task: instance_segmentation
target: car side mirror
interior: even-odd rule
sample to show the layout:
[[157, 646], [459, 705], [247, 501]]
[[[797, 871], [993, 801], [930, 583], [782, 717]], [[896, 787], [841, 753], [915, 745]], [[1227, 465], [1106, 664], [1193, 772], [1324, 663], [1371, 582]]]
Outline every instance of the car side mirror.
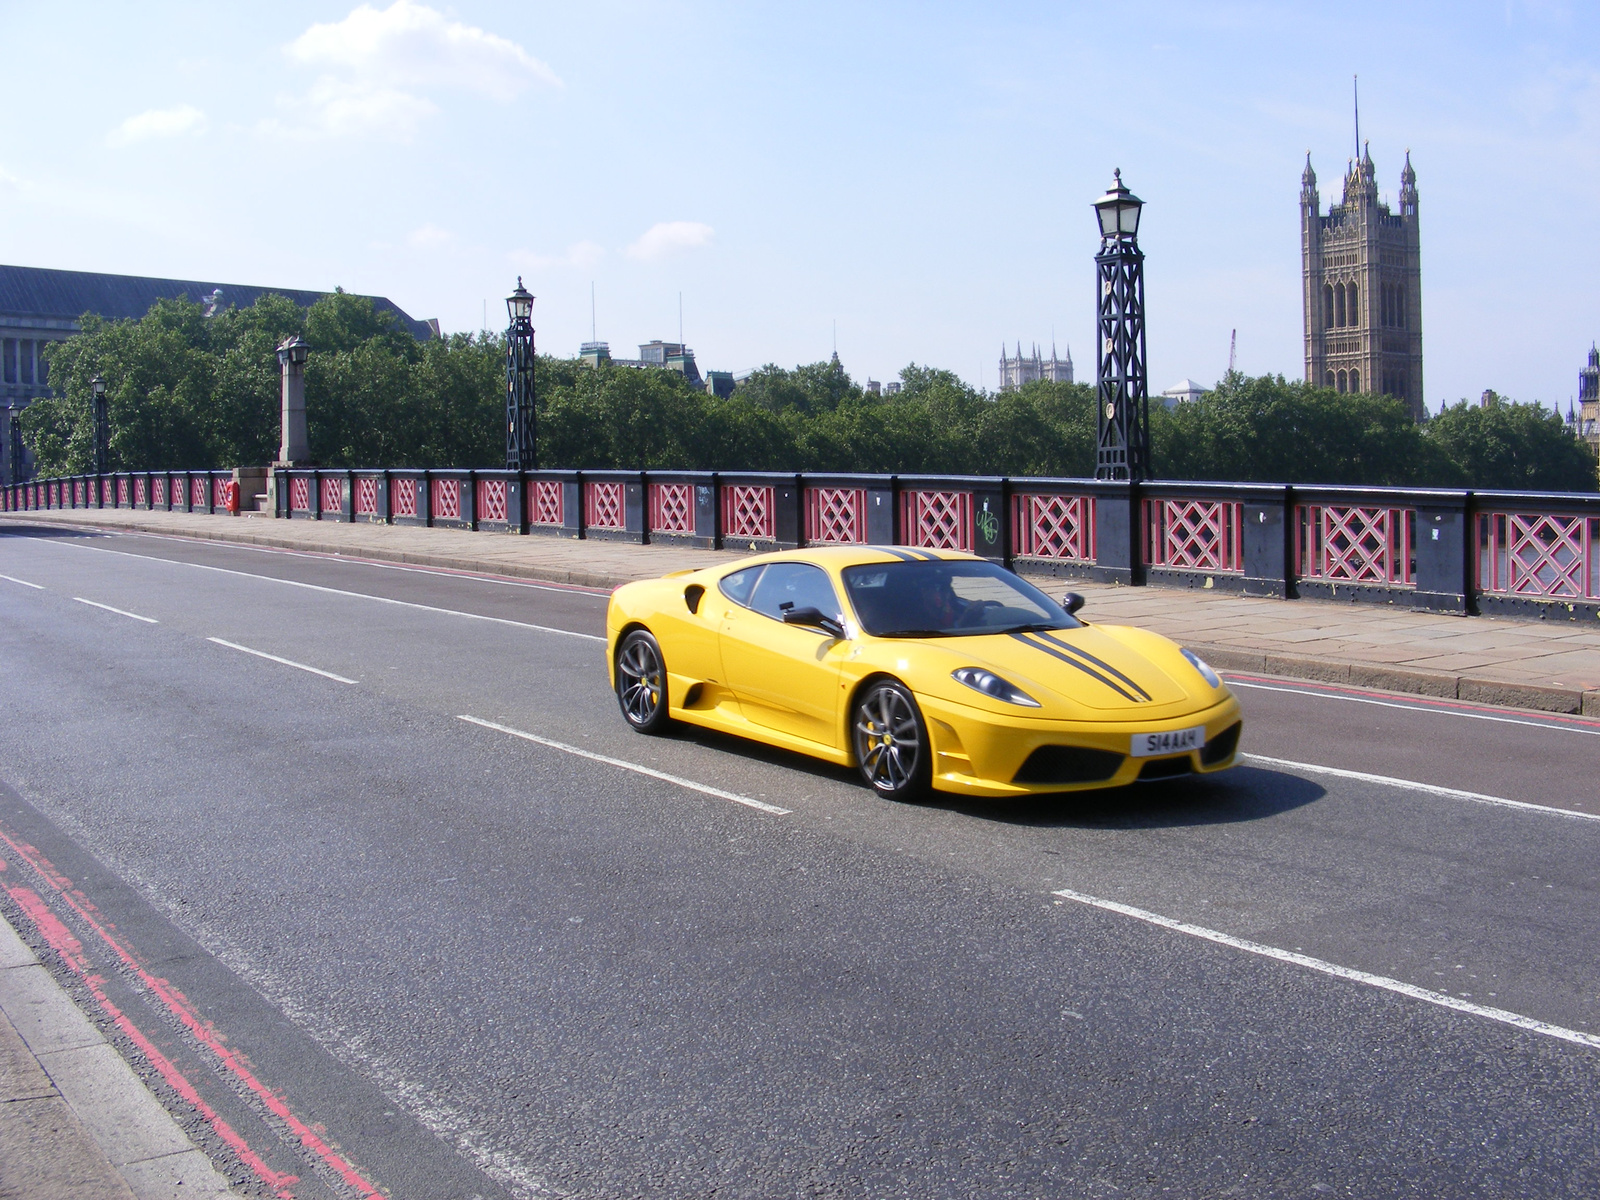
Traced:
[[782, 618], [785, 623], [820, 629], [835, 638], [843, 638], [845, 634], [843, 626], [835, 619], [827, 616], [814, 606], [805, 606], [784, 609]]
[[1060, 602], [1065, 611], [1070, 615], [1076, 615], [1079, 610], [1083, 608], [1086, 602], [1084, 597], [1080, 594], [1075, 592], [1068, 592], [1062, 596]]

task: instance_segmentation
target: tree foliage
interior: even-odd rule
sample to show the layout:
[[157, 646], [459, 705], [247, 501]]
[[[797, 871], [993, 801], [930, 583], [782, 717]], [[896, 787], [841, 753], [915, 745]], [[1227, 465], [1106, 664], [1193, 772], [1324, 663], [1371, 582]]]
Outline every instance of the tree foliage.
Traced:
[[[458, 334], [421, 343], [368, 300], [339, 292], [303, 311], [277, 295], [207, 318], [199, 304], [163, 300], [139, 321], [108, 322], [85, 316], [83, 335], [49, 347], [52, 381], [63, 394], [31, 404], [22, 419], [42, 474], [83, 473], [93, 463], [89, 381], [97, 372], [109, 382], [112, 469], [201, 469], [270, 462], [277, 454], [280, 397], [276, 346], [293, 333], [308, 341], [307, 416], [313, 458], [325, 466], [497, 466], [504, 462], [504, 342], [499, 336]], [[536, 362], [540, 463], [552, 467], [819, 471], [1086, 477], [1094, 473], [1096, 394], [1089, 385], [1037, 382], [997, 395], [977, 390], [948, 371], [912, 363], [902, 371], [898, 395], [865, 393], [836, 360], [783, 368], [771, 363], [744, 379], [729, 398], [709, 395], [672, 370], [600, 366], [546, 356]], [[1158, 406], [1151, 412], [1154, 472], [1169, 479], [1596, 490], [1595, 462], [1550, 412], [1532, 404], [1459, 405], [1420, 426], [1390, 397], [1344, 394], [1275, 376], [1229, 375], [1212, 393], [1171, 410]]]

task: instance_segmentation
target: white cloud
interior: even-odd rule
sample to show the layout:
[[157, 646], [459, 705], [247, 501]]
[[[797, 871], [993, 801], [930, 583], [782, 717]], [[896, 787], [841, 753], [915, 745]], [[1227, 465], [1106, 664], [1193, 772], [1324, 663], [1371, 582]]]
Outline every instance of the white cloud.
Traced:
[[711, 226], [698, 222], [680, 221], [658, 222], [648, 230], [635, 242], [627, 248], [626, 253], [631, 257], [643, 260], [654, 260], [677, 251], [710, 245], [714, 232]]
[[560, 88], [561, 80], [544, 64], [508, 39], [462, 23], [413, 0], [397, 0], [384, 10], [363, 3], [340, 22], [313, 25], [286, 47], [287, 56], [298, 65], [323, 72], [303, 100], [290, 105], [304, 109], [313, 126], [333, 136], [376, 132], [406, 139], [422, 121], [439, 110], [425, 92], [438, 87], [466, 90], [506, 103], [534, 82]]
[[151, 139], [175, 137], [203, 132], [206, 127], [205, 114], [193, 106], [186, 104], [167, 109], [154, 109], [129, 117], [107, 135], [107, 143], [112, 146], [124, 146]]
[[418, 249], [435, 249], [454, 244], [457, 239], [453, 233], [429, 223], [411, 231], [406, 238], [407, 246]]
[[554, 268], [567, 268], [586, 269], [595, 265], [605, 254], [604, 248], [595, 242], [584, 240], [569, 246], [563, 254], [552, 256], [545, 256], [526, 251], [514, 251], [509, 257], [514, 264], [528, 270], [546, 270]]

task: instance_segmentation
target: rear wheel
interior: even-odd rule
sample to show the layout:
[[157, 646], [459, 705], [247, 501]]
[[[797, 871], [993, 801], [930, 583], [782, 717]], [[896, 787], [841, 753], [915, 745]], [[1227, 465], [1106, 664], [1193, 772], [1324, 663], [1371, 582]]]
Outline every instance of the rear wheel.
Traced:
[[858, 696], [852, 716], [854, 746], [862, 779], [881, 797], [904, 802], [922, 801], [931, 789], [931, 748], [922, 716], [911, 692], [896, 680], [882, 680], [868, 685]]
[[652, 734], [663, 732], [669, 723], [665, 668], [659, 644], [647, 630], [635, 630], [624, 638], [617, 655], [616, 672], [616, 688], [620, 709], [630, 726], [641, 733]]

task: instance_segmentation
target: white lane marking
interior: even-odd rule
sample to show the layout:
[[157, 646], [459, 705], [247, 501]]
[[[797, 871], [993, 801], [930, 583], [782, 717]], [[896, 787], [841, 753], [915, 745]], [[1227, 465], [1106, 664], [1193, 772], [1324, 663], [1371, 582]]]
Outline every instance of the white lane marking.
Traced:
[[156, 619], [151, 618], [116, 608], [111, 606], [80, 597], [72, 597], [75, 601], [119, 615], [146, 623], [154, 624], [159, 623]]
[[1550, 730], [1575, 732], [1600, 737], [1600, 727], [1586, 727], [1577, 723], [1551, 722], [1465, 711], [1459, 709], [1422, 704], [1380, 700], [1375, 698], [1346, 695], [1340, 693], [1287, 686], [1244, 682], [1233, 678], [1227, 678], [1228, 686], [1273, 691], [1329, 699], [1334, 699], [1396, 709], [1518, 725]]
[[321, 669], [215, 637], [207, 637], [207, 641], [229, 648], [318, 675], [341, 683], [354, 685], [357, 681]]
[[44, 586], [7, 575], [0, 575], [0, 578], [20, 585], [38, 590], [47, 590]]
[[627, 770], [718, 798], [724, 799], [775, 815], [790, 815], [792, 811], [755, 799], [627, 761], [600, 754], [490, 721], [462, 714], [458, 719], [567, 753]]
[[1578, 819], [1600, 821], [1600, 815], [1574, 810], [1513, 800], [1479, 793], [1373, 774], [1251, 754], [1241, 754], [1240, 758], [1258, 763], [1378, 784], [1480, 803]]
[[260, 553], [374, 567], [382, 569], [417, 573], [538, 590], [581, 594], [604, 598], [614, 589], [597, 588], [584, 585], [526, 581], [480, 572], [400, 564], [334, 552], [304, 551], [214, 539], [116, 529], [112, 527], [94, 527], [104, 530], [112, 536], [176, 541], [190, 545], [223, 546]]
[[1324, 974], [1399, 994], [1407, 997], [1590, 1048], [1600, 1048], [1600, 1036], [1566, 1028], [1503, 1009], [1481, 1005], [1394, 979], [1346, 967], [1296, 952], [1288, 951], [1181, 921], [1146, 910], [1066, 889], [1052, 892], [1055, 896], [1132, 918], [1167, 929], [1250, 953], [1317, 971]]
[[187, 567], [280, 584], [329, 594], [362, 599], [402, 607], [604, 643], [607, 638], [569, 630], [400, 600], [214, 566], [168, 559], [49, 539], [39, 539], [47, 544], [135, 558], [142, 561]]

